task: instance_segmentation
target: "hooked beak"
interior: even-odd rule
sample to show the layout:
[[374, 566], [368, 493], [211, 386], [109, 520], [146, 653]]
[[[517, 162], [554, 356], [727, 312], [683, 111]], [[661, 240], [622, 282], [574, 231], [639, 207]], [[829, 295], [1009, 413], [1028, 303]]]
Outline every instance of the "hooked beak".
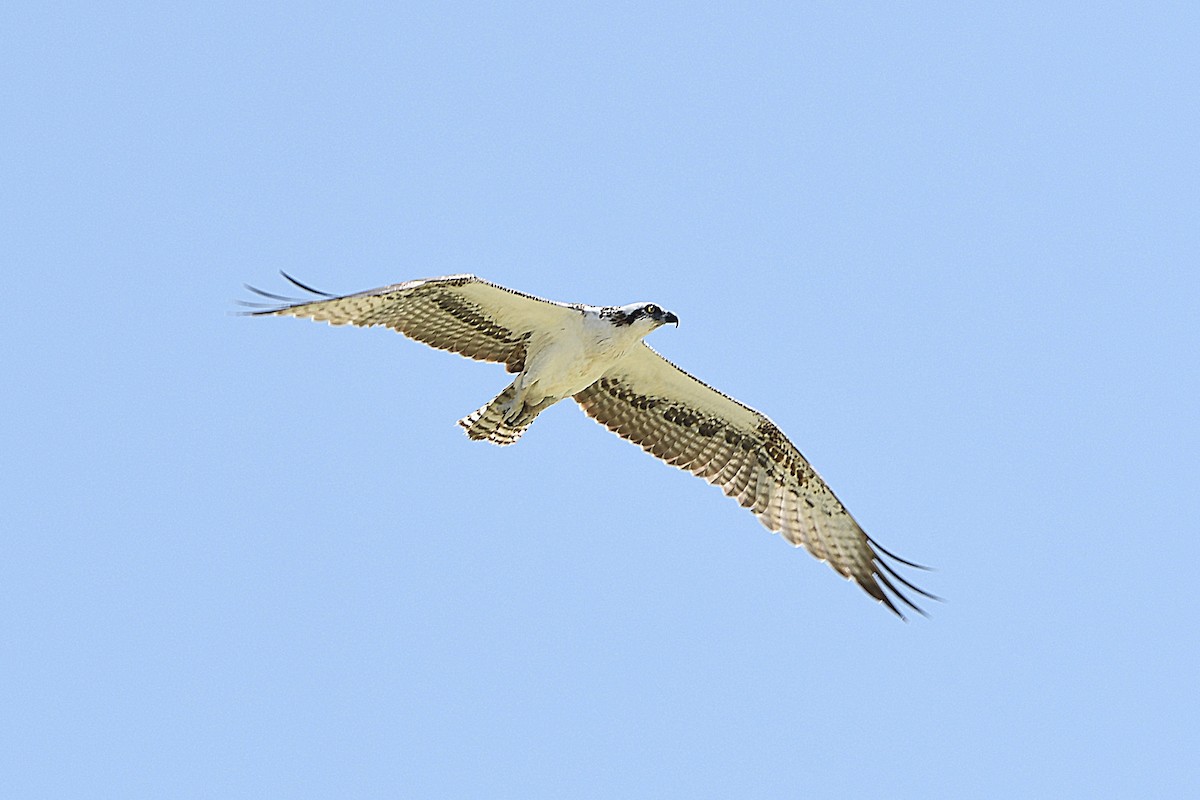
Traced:
[[678, 329], [679, 323], [679, 319], [675, 314], [670, 312], [666, 312], [662, 318], [663, 324], [669, 323], [674, 324]]

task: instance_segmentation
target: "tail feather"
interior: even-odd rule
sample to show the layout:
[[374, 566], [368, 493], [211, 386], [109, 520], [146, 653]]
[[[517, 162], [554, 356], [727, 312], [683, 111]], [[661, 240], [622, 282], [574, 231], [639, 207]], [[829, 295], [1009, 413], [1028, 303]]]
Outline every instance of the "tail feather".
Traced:
[[494, 399], [474, 412], [458, 421], [472, 440], [484, 440], [499, 445], [509, 445], [517, 441], [529, 427], [537, 416], [549, 404], [542, 404], [535, 406], [524, 406], [512, 421], [505, 419], [505, 412], [514, 396], [515, 390], [511, 385]]

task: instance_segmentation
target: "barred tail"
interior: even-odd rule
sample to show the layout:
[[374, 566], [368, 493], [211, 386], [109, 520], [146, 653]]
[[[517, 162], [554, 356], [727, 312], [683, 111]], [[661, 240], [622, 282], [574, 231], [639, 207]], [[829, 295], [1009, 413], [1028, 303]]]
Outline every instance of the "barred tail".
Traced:
[[474, 440], [485, 440], [498, 445], [509, 445], [517, 441], [529, 427], [540, 412], [551, 403], [545, 403], [534, 406], [525, 406], [511, 419], [506, 418], [516, 391], [513, 386], [509, 386], [494, 399], [468, 416], [458, 421], [459, 425], [466, 429], [468, 437]]

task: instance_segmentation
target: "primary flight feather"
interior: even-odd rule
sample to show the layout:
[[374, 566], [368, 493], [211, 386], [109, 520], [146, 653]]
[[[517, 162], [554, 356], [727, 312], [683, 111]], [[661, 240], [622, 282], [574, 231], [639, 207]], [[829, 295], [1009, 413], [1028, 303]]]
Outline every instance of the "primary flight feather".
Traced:
[[258, 295], [279, 302], [248, 314], [304, 317], [337, 325], [386, 326], [428, 345], [480, 360], [501, 363], [517, 377], [491, 401], [459, 421], [470, 438], [505, 445], [516, 442], [543, 409], [571, 396], [595, 420], [669, 464], [683, 468], [717, 486], [755, 514], [762, 524], [831, 566], [899, 616], [904, 617], [892, 598], [923, 615], [900, 587], [937, 600], [898, 574], [885, 557], [915, 568], [922, 567], [893, 555], [870, 539], [800, 452], [765, 415], [723, 394], [670, 363], [644, 343], [643, 337], [664, 324], [678, 324], [677, 316], [655, 304], [643, 302], [617, 307], [557, 303], [508, 289], [467, 274], [411, 281], [342, 297], [319, 292], [284, 274], [291, 283], [321, 299], [301, 301], [247, 287]]

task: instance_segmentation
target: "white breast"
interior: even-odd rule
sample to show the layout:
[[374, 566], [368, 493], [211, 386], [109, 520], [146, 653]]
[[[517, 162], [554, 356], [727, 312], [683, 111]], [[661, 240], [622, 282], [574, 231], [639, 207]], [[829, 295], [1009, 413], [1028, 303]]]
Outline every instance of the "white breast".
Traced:
[[591, 310], [582, 314], [561, 330], [536, 336], [530, 343], [526, 359], [526, 367], [518, 380], [525, 389], [527, 402], [551, 397], [560, 398], [571, 396], [592, 384], [621, 359], [642, 338], [638, 331], [631, 330], [630, 326], [615, 327]]

